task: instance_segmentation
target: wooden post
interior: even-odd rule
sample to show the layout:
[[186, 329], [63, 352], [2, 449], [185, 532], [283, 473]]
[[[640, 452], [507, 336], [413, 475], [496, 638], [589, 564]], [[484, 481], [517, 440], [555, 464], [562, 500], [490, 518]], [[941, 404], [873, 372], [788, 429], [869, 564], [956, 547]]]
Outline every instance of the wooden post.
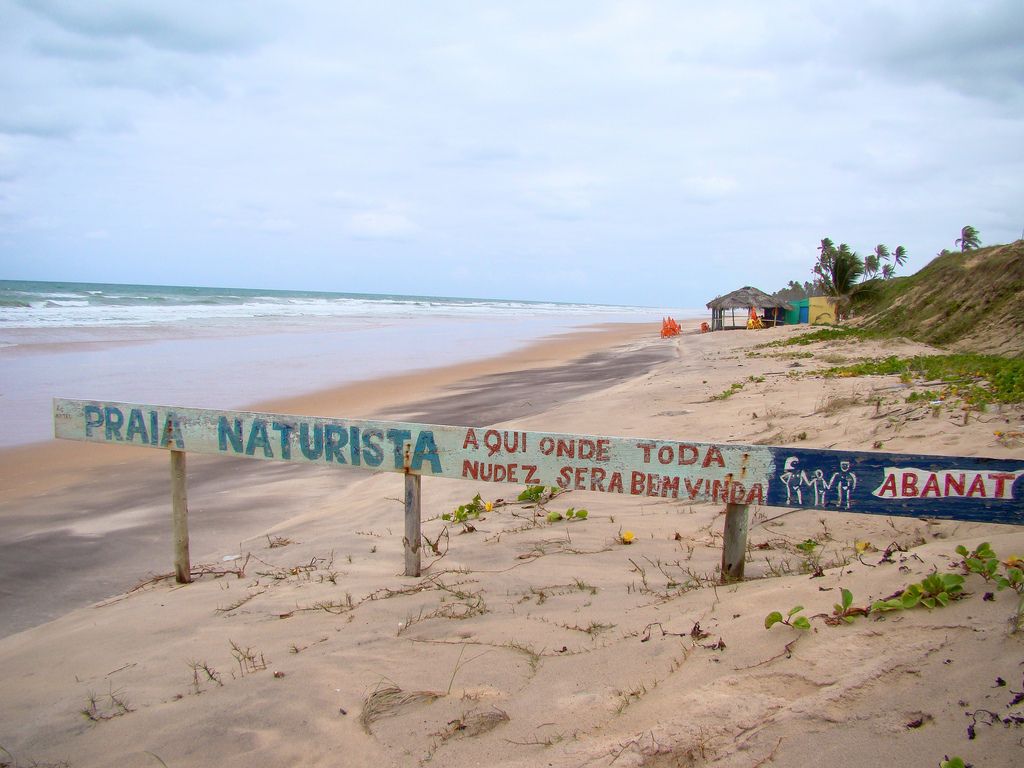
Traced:
[[721, 577], [723, 583], [742, 580], [744, 576], [745, 558], [747, 545], [749, 521], [747, 505], [739, 504], [726, 504], [726, 518], [724, 528], [724, 536]]
[[172, 510], [175, 577], [178, 583], [185, 584], [191, 582], [191, 573], [189, 547], [187, 497], [186, 480], [186, 455], [185, 451], [170, 450], [171, 462]]
[[421, 546], [421, 508], [420, 504], [421, 490], [421, 476], [406, 472], [405, 477], [405, 533], [404, 538], [405, 568], [404, 575], [418, 577], [421, 572], [420, 550]]

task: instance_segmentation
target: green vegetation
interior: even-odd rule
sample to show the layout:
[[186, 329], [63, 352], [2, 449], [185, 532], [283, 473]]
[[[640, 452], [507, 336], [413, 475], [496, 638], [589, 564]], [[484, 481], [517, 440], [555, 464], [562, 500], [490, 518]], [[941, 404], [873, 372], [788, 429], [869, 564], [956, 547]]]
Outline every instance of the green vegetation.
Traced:
[[920, 604], [930, 609], [940, 606], [946, 606], [952, 600], [962, 597], [962, 586], [965, 578], [958, 574], [945, 574], [933, 573], [920, 582], [909, 585], [898, 597], [877, 601], [871, 605], [871, 612], [884, 612], [910, 609]]
[[[896, 268], [906, 262], [907, 250], [900, 246], [891, 252], [881, 243], [864, 259], [845, 244], [836, 245], [828, 238], [822, 239], [812, 271], [814, 284], [792, 281], [775, 296], [789, 302], [815, 295], [831, 296], [839, 318], [856, 317], [859, 327], [879, 337], [904, 337], [938, 346], [961, 345], [973, 351], [993, 351], [1009, 356], [1024, 357], [1024, 339], [1018, 331], [1024, 324], [1024, 239], [1009, 244], [983, 247], [976, 229], [966, 225], [955, 240], [957, 251], [943, 250], [924, 268], [909, 277], [895, 277]], [[807, 339], [801, 343], [812, 343], [817, 339]]]
[[732, 396], [742, 389], [745, 385], [741, 382], [734, 383], [727, 389], [717, 395], [715, 395], [710, 398], [712, 401], [725, 400]]
[[823, 238], [819, 247], [819, 257], [812, 270], [815, 276], [815, 284], [825, 295], [831, 297], [835, 305], [837, 317], [841, 319], [848, 314], [850, 305], [855, 297], [864, 290], [865, 283], [860, 281], [864, 273], [864, 260], [842, 242], [837, 248], [831, 239]]
[[819, 342], [877, 337], [879, 334], [859, 328], [847, 327], [827, 327], [789, 338], [777, 340], [762, 346], [769, 347], [805, 346]]
[[540, 485], [529, 486], [518, 495], [517, 500], [521, 502], [532, 503], [542, 503], [554, 497], [559, 494], [561, 489]]
[[918, 379], [943, 382], [946, 386], [941, 395], [929, 390], [926, 394], [933, 399], [941, 397], [958, 396], [968, 404], [977, 406], [992, 402], [1011, 403], [1024, 402], [1024, 359], [1012, 359], [989, 355], [965, 354], [915, 356], [911, 358], [889, 357], [864, 361], [849, 365], [829, 368], [823, 374], [830, 377], [853, 377], [867, 375], [897, 375], [909, 382]]
[[961, 237], [955, 240], [954, 244], [960, 246], [961, 252], [966, 252], [970, 250], [975, 250], [979, 248], [981, 244], [980, 236], [978, 232], [973, 226], [967, 225], [962, 228], [961, 233]]
[[[561, 490], [556, 487], [539, 485], [526, 487], [517, 497], [517, 501], [534, 509], [534, 525], [537, 518], [542, 517], [550, 524], [563, 520], [586, 520], [589, 514], [586, 509], [570, 507], [564, 513], [546, 509], [545, 504], [560, 494]], [[440, 517], [443, 521], [462, 524], [465, 533], [470, 533], [476, 530], [471, 521], [479, 520], [483, 514], [492, 512], [508, 503], [501, 499], [484, 502], [478, 492], [468, 503], [458, 506], [452, 512], [442, 513]], [[438, 540], [432, 541], [424, 536], [428, 545], [438, 555]]]
[[766, 616], [765, 621], [765, 628], [770, 629], [773, 625], [780, 623], [798, 629], [806, 630], [810, 629], [810, 623], [808, 618], [798, 614], [803, 610], [803, 606], [797, 605], [790, 609], [785, 617], [780, 611], [775, 611]]
[[1019, 329], [1024, 326], [1024, 303], [1020, 298], [1024, 289], [1024, 240], [1008, 245], [1000, 245], [965, 251], [944, 251], [915, 275], [876, 282], [873, 291], [857, 296], [852, 306], [853, 312], [863, 319], [862, 327], [885, 336], [903, 336], [926, 343], [943, 346], [978, 338], [990, 349], [995, 341], [1000, 352], [1020, 356], [1022, 348]]
[[[958, 565], [966, 574], [933, 572], [919, 582], [913, 583], [889, 596], [875, 601], [868, 607], [853, 606], [853, 593], [845, 588], [841, 588], [841, 602], [834, 604], [832, 615], [819, 614], [829, 625], [852, 624], [856, 616], [865, 616], [912, 609], [920, 605], [930, 610], [946, 606], [951, 602], [969, 596], [963, 589], [965, 577], [973, 574], [995, 584], [998, 592], [1008, 589], [1018, 594], [1018, 602], [1011, 620], [1013, 632], [1024, 630], [1024, 558], [1012, 556], [1001, 562], [986, 541], [972, 551], [961, 545], [956, 547], [956, 552], [962, 559]], [[798, 615], [804, 607], [797, 605], [784, 616], [780, 611], [773, 611], [765, 617], [765, 628], [769, 629], [775, 624], [780, 623], [800, 629], [810, 629], [809, 619]], [[807, 551], [812, 550], [817, 543], [809, 539], [796, 547]], [[985, 599], [993, 599], [990, 592]]]
[[493, 505], [483, 502], [478, 492], [468, 504], [461, 505], [450, 513], [442, 513], [441, 519], [447, 521], [461, 523], [469, 530], [474, 530], [468, 521], [478, 519], [483, 512], [490, 511]]

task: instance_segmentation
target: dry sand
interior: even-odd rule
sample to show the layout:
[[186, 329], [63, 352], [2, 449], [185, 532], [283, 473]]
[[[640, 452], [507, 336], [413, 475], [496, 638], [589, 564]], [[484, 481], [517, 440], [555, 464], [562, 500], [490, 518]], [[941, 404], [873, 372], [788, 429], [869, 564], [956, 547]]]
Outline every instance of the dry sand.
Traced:
[[[1012, 700], [1024, 687], [1024, 634], [1008, 631], [1016, 597], [970, 576], [967, 598], [938, 610], [917, 609], [832, 627], [823, 621], [845, 586], [860, 606], [893, 593], [933, 571], [955, 568], [954, 546], [989, 541], [1000, 556], [1024, 555], [1024, 528], [777, 508], [754, 509], [746, 582], [720, 586], [721, 507], [576, 492], [549, 502], [549, 508], [587, 507], [588, 520], [548, 525], [517, 505], [500, 506], [466, 534], [438, 517], [479, 492], [486, 499], [513, 497], [520, 487], [424, 479], [424, 533], [440, 550], [419, 579], [402, 577], [400, 475], [348, 475], [254, 462], [214, 466], [196, 461], [190, 487], [194, 562], [245, 573], [203, 576], [187, 587], [157, 580], [0, 640], [4, 693], [0, 713], [0, 763], [85, 766], [379, 766], [402, 765], [613, 766], [933, 765], [955, 753], [980, 766], [1010, 766], [1024, 761], [1024, 725], [991, 721], [1024, 713]], [[1022, 409], [972, 415], [903, 402], [909, 389], [895, 378], [831, 379], [789, 375], [865, 355], [911, 354], [926, 348], [910, 343], [815, 345], [807, 348], [755, 349], [753, 345], [794, 333], [794, 329], [659, 339], [633, 329], [567, 339], [531, 360], [488, 362], [483, 369], [444, 372], [272, 406], [278, 411], [415, 418], [448, 413], [451, 423], [502, 422], [522, 429], [860, 449], [880, 443], [886, 450], [1020, 459], [1021, 445], [994, 434], [1021, 430]], [[45, 446], [4, 456], [4, 536], [30, 545], [41, 527], [74, 539], [126, 541], [139, 518], [170, 559], [166, 501], [153, 473], [167, 471], [164, 461], [78, 445]], [[804, 604], [814, 629], [763, 628], [767, 612]], [[601, 346], [612, 350], [566, 376], [563, 363]], [[223, 515], [226, 530], [209, 537], [196, 527], [204, 512]], [[57, 556], [44, 562], [59, 593], [71, 576]], [[796, 543], [818, 540], [819, 578]], [[727, 400], [711, 400], [736, 381], [746, 386]], [[100, 511], [84, 491], [109, 493]], [[56, 510], [41, 524], [31, 516], [36, 507]], [[617, 543], [623, 529], [637, 533], [633, 545]], [[626, 370], [612, 371], [615, 360], [633, 360]], [[872, 544], [859, 558], [854, 542]]]

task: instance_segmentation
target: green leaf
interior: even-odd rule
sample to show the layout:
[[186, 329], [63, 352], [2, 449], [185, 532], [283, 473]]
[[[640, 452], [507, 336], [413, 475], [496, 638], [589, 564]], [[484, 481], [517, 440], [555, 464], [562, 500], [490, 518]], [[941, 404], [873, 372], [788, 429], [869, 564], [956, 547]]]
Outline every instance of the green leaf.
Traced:
[[848, 589], [844, 588], [841, 590], [842, 598], [842, 607], [844, 611], [852, 605], [853, 599], [852, 591]]
[[935, 596], [935, 600], [944, 607], [948, 605], [950, 598], [949, 594], [945, 592], [942, 592]]
[[787, 618], [791, 617], [795, 614], [803, 610], [804, 607], [802, 605], [798, 605], [791, 608], [787, 615]]
[[452, 519], [452, 514], [450, 513], [442, 513], [441, 518], [443, 520], [447, 521], [451, 521]]
[[566, 519], [572, 519], [575, 515], [575, 509], [571, 507], [566, 510], [565, 515]]
[[912, 592], [907, 589], [899, 599], [904, 609], [909, 609], [914, 607], [921, 601], [921, 596], [919, 592]]
[[538, 486], [532, 486], [528, 487], [518, 495], [518, 501], [538, 501], [542, 495], [544, 490], [544, 486], [540, 485]]
[[879, 600], [872, 604], [871, 609], [872, 612], [887, 612], [897, 610], [902, 610], [905, 606], [900, 598], [895, 598], [891, 600]]
[[930, 609], [935, 608], [936, 604], [936, 599], [931, 597], [925, 597], [920, 600], [921, 604], [925, 606]]
[[942, 585], [946, 591], [950, 591], [950, 587], [961, 587], [965, 580], [963, 576], [958, 574], [948, 573], [942, 575], [941, 579]]
[[553, 523], [563, 519], [561, 514], [556, 511], [552, 511], [547, 514], [546, 518], [549, 523]]
[[964, 545], [958, 545], [955, 549], [956, 553], [962, 556], [967, 556], [969, 553], [967, 549]]
[[586, 519], [588, 515], [588, 511], [585, 509], [576, 510], [576, 518], [580, 520]]
[[770, 629], [774, 624], [779, 623], [783, 621], [783, 617], [781, 613], [777, 611], [773, 611], [765, 617], [765, 628]]
[[793, 620], [792, 625], [793, 627], [806, 630], [810, 628], [810, 623], [807, 617], [802, 616], [798, 616]]

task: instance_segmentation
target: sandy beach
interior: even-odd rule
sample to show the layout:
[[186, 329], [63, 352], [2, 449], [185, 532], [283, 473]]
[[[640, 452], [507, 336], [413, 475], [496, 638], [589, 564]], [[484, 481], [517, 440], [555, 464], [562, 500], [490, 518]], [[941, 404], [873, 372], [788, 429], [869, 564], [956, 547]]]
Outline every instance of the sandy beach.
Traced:
[[[439, 518], [478, 493], [486, 500], [513, 499], [523, 487], [428, 478], [423, 481], [425, 568], [420, 578], [402, 577], [402, 477], [217, 458], [190, 458], [189, 484], [193, 566], [206, 573], [184, 587], [159, 576], [171, 570], [167, 458], [162, 452], [52, 442], [0, 452], [0, 606], [4, 620], [0, 662], [6, 695], [0, 703], [0, 764], [86, 766], [395, 766], [418, 765], [591, 766], [938, 765], [945, 755], [959, 755], [978, 766], [1010, 766], [1023, 760], [1024, 634], [1009, 631], [1018, 596], [969, 575], [963, 587], [970, 595], [943, 608], [906, 610], [833, 626], [826, 621], [845, 588], [859, 607], [889, 596], [932, 573], [957, 570], [956, 546], [989, 542], [999, 557], [1024, 556], [1024, 531], [1021, 527], [770, 507], [752, 508], [746, 581], [720, 585], [723, 506], [575, 491], [547, 502], [548, 509], [588, 508], [587, 520], [547, 522], [519, 503], [499, 504], [469, 529]], [[914, 388], [895, 377], [822, 378], [814, 370], [863, 357], [919, 354], [931, 348], [907, 341], [821, 343], [799, 348], [757, 346], [806, 331], [806, 327], [660, 338], [650, 325], [616, 325], [555, 338], [500, 357], [252, 405], [259, 410], [594, 434], [1022, 459], [1020, 406], [969, 414], [905, 401]], [[812, 629], [763, 625], [766, 614], [800, 605]]]

